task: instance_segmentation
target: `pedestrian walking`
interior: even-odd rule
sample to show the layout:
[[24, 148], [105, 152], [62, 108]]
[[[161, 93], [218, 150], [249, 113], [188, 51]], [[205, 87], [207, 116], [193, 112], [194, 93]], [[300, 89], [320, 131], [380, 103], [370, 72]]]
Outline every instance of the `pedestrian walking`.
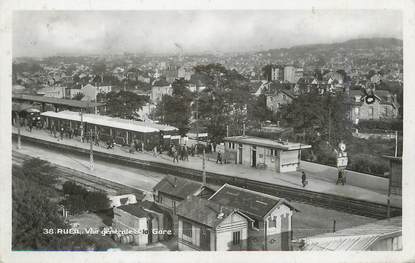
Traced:
[[155, 145], [153, 149], [153, 156], [156, 157], [157, 157], [158, 153], [157, 149], [157, 145]]
[[216, 163], [220, 162], [221, 165], [222, 163], [222, 155], [220, 149], [217, 154], [217, 158]]
[[179, 155], [177, 150], [175, 146], [173, 145], [172, 149], [173, 159], [173, 164], [176, 160], [178, 164], [179, 161], [179, 157], [178, 155]]
[[303, 170], [302, 173], [302, 184], [304, 188], [308, 183], [305, 172]]

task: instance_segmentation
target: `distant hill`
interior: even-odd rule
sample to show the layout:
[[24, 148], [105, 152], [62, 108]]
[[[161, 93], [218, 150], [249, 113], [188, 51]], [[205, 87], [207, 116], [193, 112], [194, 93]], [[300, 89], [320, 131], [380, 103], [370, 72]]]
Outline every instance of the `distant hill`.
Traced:
[[274, 49], [268, 50], [268, 52], [289, 51], [287, 52], [298, 50], [304, 50], [306, 49], [310, 51], [315, 50], [339, 48], [350, 49], [362, 49], [385, 48], [394, 48], [403, 46], [403, 42], [401, 39], [391, 38], [361, 38], [359, 39], [354, 39], [343, 42], [337, 43], [324, 44], [320, 44], [300, 45], [287, 48]]
[[332, 59], [337, 60], [341, 56], [353, 58], [355, 63], [363, 64], [372, 63], [376, 63], [382, 61], [388, 61], [388, 63], [402, 63], [403, 53], [402, 53], [403, 41], [395, 38], [362, 38], [358, 39], [354, 39], [339, 43], [321, 44], [315, 44], [296, 46], [288, 48], [271, 49], [267, 51], [256, 52], [258, 54], [267, 57], [277, 63], [285, 63], [288, 61], [304, 61], [308, 59], [307, 64], [314, 66], [323, 66], [328, 62], [329, 64]]

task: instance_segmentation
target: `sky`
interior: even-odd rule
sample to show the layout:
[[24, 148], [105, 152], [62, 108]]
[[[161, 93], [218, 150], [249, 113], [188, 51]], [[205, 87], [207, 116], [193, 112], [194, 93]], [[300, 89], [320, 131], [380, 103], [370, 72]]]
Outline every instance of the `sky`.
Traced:
[[73, 55], [104, 54], [119, 54], [125, 52], [137, 53], [176, 54], [182, 49], [184, 53], [212, 53], [256, 51], [289, 47], [297, 45], [340, 42], [355, 38], [388, 37], [402, 38], [402, 15], [400, 11], [386, 10], [373, 10], [262, 10], [171, 11], [14, 11], [13, 16], [13, 57], [30, 56], [49, 56], [67, 54]]

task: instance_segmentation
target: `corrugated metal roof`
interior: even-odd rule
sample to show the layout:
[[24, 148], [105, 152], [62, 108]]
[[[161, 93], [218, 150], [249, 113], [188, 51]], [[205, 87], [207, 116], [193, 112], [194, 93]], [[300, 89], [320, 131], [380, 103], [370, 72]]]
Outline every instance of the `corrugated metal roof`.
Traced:
[[[83, 122], [97, 125], [109, 127], [138, 132], [145, 133], [159, 132], [160, 130], [152, 127], [148, 127], [147, 123], [129, 120], [124, 120], [107, 116], [92, 114], [83, 114]], [[41, 114], [43, 116], [56, 118], [75, 121], [81, 122], [81, 116], [79, 112], [66, 111], [56, 112], [48, 111]]]
[[394, 235], [398, 236], [402, 234], [402, 217], [395, 217], [390, 219], [382, 220], [373, 223], [362, 225], [356, 227], [344, 229], [333, 233], [327, 233], [305, 238], [305, 244], [302, 250], [316, 250], [339, 251], [366, 250], [378, 239], [387, 236]]

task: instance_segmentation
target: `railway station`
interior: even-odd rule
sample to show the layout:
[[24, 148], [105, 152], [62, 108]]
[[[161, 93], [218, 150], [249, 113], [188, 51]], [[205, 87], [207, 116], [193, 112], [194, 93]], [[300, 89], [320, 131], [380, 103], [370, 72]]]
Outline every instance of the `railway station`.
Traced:
[[236, 164], [241, 164], [247, 166], [272, 169], [279, 173], [295, 171], [299, 168], [299, 164], [301, 159], [301, 151], [312, 147], [309, 145], [284, 141], [280, 141], [250, 136], [235, 136], [224, 138], [225, 150], [225, 156], [229, 156], [229, 160], [234, 162]]

